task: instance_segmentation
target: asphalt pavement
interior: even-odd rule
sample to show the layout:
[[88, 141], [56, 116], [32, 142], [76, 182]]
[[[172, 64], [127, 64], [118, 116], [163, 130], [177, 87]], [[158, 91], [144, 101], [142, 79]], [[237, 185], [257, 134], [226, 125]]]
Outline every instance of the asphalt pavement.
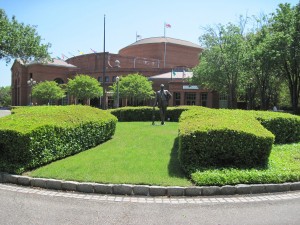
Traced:
[[181, 200], [187, 198], [171, 198], [177, 201], [163, 201], [169, 197], [147, 197], [145, 202], [145, 197], [140, 198], [144, 201], [139, 201], [139, 197], [110, 196], [91, 194], [85, 194], [73, 192], [52, 191], [44, 189], [35, 189], [28, 187], [22, 187], [4, 184], [0, 184], [0, 218], [1, 224], [7, 225], [12, 224], [16, 225], [31, 224], [39, 225], [66, 224], [78, 225], [85, 224], [168, 224], [180, 224], [231, 225], [262, 225], [266, 224], [279, 225], [300, 225], [300, 192], [292, 192], [276, 194], [271, 194], [244, 196], [196, 197], [193, 203], [189, 203], [185, 200], [181, 204]]

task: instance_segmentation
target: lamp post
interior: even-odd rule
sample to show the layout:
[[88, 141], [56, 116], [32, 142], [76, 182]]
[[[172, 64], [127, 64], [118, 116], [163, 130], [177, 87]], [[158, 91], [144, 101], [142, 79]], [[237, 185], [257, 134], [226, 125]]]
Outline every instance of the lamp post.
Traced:
[[252, 110], [253, 108], [253, 97], [252, 99], [253, 95], [252, 97], [252, 92], [253, 78], [250, 78], [249, 89], [249, 109]]
[[116, 108], [119, 108], [119, 78], [120, 80], [119, 76], [116, 77], [117, 91], [116, 89], [117, 93], [116, 106]]
[[33, 85], [37, 84], [36, 83], [36, 81], [31, 78], [27, 81], [27, 83], [30, 88], [30, 106], [32, 106], [32, 89]]

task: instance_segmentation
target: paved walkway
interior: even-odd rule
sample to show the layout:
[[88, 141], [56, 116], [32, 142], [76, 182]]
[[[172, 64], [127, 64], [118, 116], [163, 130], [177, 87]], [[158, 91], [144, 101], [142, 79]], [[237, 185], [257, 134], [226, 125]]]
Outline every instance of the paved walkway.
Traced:
[[10, 110], [6, 110], [0, 109], [0, 117], [3, 117], [11, 114], [11, 111]]
[[28, 187], [20, 186], [9, 184], [0, 184], [0, 190], [13, 191], [11, 192], [27, 193], [39, 195], [60, 197], [78, 199], [82, 199], [98, 201], [115, 202], [147, 203], [172, 204], [198, 204], [221, 203], [241, 203], [254, 202], [275, 201], [296, 199], [300, 199], [300, 191], [290, 192], [284, 193], [252, 195], [245, 195], [223, 196], [218, 196], [208, 197], [204, 196], [194, 197], [168, 197], [164, 196], [154, 197], [124, 196], [112, 195], [90, 194], [85, 194], [74, 192], [56, 191], [44, 189]]

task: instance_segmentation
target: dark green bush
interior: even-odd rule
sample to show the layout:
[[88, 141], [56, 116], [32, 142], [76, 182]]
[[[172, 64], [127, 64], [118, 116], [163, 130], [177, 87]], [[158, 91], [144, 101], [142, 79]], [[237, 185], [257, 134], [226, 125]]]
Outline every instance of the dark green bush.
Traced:
[[111, 138], [115, 131], [117, 119], [109, 113], [95, 108], [84, 106], [46, 106], [44, 107], [23, 107], [15, 109], [12, 115], [0, 119], [0, 171], [15, 172], [22, 172], [22, 170], [33, 168], [93, 147]]
[[289, 113], [271, 112], [253, 111], [248, 113], [253, 113], [256, 119], [267, 129], [272, 132], [275, 136], [275, 143], [279, 144], [292, 143], [299, 142], [300, 140], [300, 117], [295, 115], [287, 114]]
[[[153, 109], [153, 107], [124, 107], [122, 108], [114, 109], [110, 111], [113, 115], [117, 117], [119, 122], [143, 121], [152, 121]], [[178, 122], [180, 116], [182, 112], [192, 108], [194, 107], [185, 106], [181, 106], [183, 107], [168, 107], [166, 116], [166, 120], [168, 120], [172, 122]], [[155, 109], [154, 113], [155, 117], [155, 120], [158, 121], [160, 120], [159, 110], [156, 106]]]
[[184, 112], [180, 118], [179, 133], [179, 157], [182, 167], [186, 173], [190, 173], [198, 169], [206, 167], [226, 167], [231, 166], [241, 168], [249, 168], [267, 165], [269, 156], [271, 151], [274, 140], [274, 135], [263, 127], [254, 117], [239, 110], [218, 110], [203, 108], [194, 109]]

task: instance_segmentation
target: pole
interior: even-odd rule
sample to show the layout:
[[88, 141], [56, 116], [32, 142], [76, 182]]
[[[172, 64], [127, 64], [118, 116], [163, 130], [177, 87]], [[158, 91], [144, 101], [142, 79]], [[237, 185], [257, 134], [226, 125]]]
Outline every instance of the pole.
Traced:
[[102, 80], [103, 94], [102, 109], [105, 110], [106, 110], [106, 90], [105, 83], [106, 67], [105, 62], [106, 57], [105, 46], [105, 14], [104, 16], [104, 31], [103, 48], [103, 71]]
[[165, 40], [165, 42], [164, 45], [165, 43], [164, 48], [164, 69], [166, 66], [166, 38], [164, 38]]
[[120, 102], [119, 95], [119, 77], [117, 77], [117, 102], [116, 107], [119, 108], [119, 100]]
[[164, 43], [165, 41], [164, 46], [164, 69], [166, 66], [166, 23], [164, 23]]

